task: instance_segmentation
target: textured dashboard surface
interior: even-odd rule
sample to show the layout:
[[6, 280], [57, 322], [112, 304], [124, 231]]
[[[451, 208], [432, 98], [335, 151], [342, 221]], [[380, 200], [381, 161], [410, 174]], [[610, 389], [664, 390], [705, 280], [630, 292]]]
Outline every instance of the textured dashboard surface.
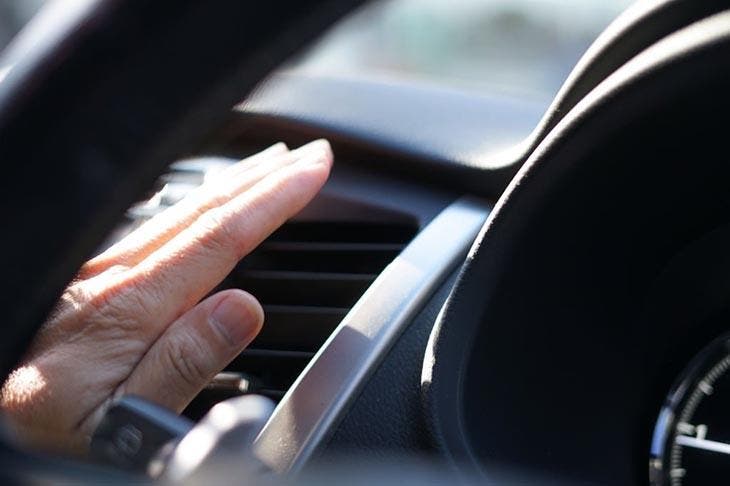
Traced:
[[319, 462], [334, 461], [359, 454], [382, 460], [390, 459], [394, 455], [408, 455], [435, 451], [421, 405], [421, 374], [423, 354], [436, 318], [456, 280], [458, 269], [438, 289], [399, 339], [371, 378], [315, 461]]

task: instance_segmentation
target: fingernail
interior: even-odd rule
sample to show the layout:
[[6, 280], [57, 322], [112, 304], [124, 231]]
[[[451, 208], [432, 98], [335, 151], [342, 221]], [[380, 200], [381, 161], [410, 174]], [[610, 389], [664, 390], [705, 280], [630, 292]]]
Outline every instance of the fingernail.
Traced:
[[229, 295], [220, 302], [214, 309], [210, 317], [211, 324], [219, 331], [231, 346], [239, 346], [243, 343], [251, 341], [257, 332], [260, 325], [260, 318], [252, 307], [253, 303], [241, 298]]
[[288, 147], [283, 143], [279, 142], [259, 152], [239, 161], [231, 167], [238, 166], [250, 166], [254, 162], [262, 159], [263, 158], [267, 158], [272, 156], [284, 154], [288, 151]]
[[311, 142], [307, 151], [302, 153], [298, 161], [297, 162], [303, 165], [306, 165], [320, 163], [329, 163], [332, 157], [329, 143], [323, 140], [321, 141]]
[[295, 155], [302, 156], [308, 155], [312, 153], [325, 153], [330, 150], [329, 144], [326, 140], [322, 139], [318, 139], [308, 143], [292, 151]]
[[301, 167], [302, 166], [316, 165], [325, 163], [327, 160], [326, 156], [324, 152], [319, 152], [313, 153], [300, 158], [296, 161], [296, 165]]

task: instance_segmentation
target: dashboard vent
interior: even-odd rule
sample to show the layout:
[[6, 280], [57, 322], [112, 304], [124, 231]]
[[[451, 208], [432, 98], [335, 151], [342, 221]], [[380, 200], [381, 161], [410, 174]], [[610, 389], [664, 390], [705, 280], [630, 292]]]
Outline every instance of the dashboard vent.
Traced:
[[[265, 326], [252, 344], [230, 364], [226, 370], [199, 395], [185, 413], [192, 418], [199, 418], [219, 400], [244, 393], [257, 393], [279, 401], [318, 350], [384, 268], [396, 257], [417, 233], [418, 227], [414, 221], [375, 210], [369, 214], [360, 206], [355, 212], [344, 203], [337, 204], [339, 212], [331, 209], [336, 202], [320, 196], [309, 209], [316, 219], [309, 215], [285, 224], [239, 264], [219, 288], [240, 288], [256, 296], [265, 310]], [[344, 213], [350, 213], [351, 220], [343, 220]]]
[[257, 297], [264, 307], [266, 318], [265, 325], [257, 339], [231, 364], [230, 369], [244, 372], [257, 382], [253, 391], [279, 400], [308, 362], [355, 303], [390, 261], [394, 259], [415, 234], [416, 228], [412, 225], [397, 223], [311, 221], [288, 223], [275, 233], [240, 265], [228, 278], [227, 286], [245, 289]]
[[[218, 375], [183, 413], [194, 419], [200, 418], [218, 401], [233, 396], [248, 393], [262, 394], [279, 401], [310, 360], [353, 306], [382, 271], [403, 249], [417, 233], [418, 225], [414, 218], [401, 212], [330, 194], [325, 190], [303, 211], [273, 234], [239, 264], [216, 291], [228, 288], [241, 288], [255, 295], [264, 307], [266, 319], [261, 333], [249, 347], [231, 363], [225, 372]], [[228, 166], [233, 160], [223, 157], [196, 157], [175, 163], [159, 181], [148, 199], [130, 208], [126, 220], [115, 232], [102, 249], [108, 246], [151, 217], [178, 201], [207, 178]]]

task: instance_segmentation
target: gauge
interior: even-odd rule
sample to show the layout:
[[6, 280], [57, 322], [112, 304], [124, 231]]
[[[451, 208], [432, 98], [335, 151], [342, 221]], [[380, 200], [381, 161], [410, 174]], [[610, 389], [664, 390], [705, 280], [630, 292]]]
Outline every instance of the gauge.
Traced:
[[730, 480], [730, 335], [724, 335], [702, 350], [682, 373], [673, 387], [660, 413], [654, 432], [651, 447], [650, 480], [653, 485], [695, 485], [728, 484]]

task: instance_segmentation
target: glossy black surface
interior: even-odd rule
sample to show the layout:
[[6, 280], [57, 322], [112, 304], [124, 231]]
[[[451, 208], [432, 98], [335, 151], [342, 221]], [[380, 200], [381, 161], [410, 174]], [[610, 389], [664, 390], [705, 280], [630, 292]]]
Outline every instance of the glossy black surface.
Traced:
[[435, 359], [427, 400], [437, 438], [445, 445], [444, 450], [465, 471], [479, 470], [488, 479], [502, 468], [539, 473], [554, 480], [604, 484], [648, 484], [647, 454], [657, 413], [673, 380], [700, 347], [727, 329], [728, 321], [720, 318], [728, 304], [727, 222], [730, 218], [729, 167], [724, 161], [728, 140], [714, 120], [716, 112], [730, 109], [726, 84], [730, 73], [727, 13], [688, 28], [626, 64], [564, 118], [520, 171], [491, 216], [432, 336]]

